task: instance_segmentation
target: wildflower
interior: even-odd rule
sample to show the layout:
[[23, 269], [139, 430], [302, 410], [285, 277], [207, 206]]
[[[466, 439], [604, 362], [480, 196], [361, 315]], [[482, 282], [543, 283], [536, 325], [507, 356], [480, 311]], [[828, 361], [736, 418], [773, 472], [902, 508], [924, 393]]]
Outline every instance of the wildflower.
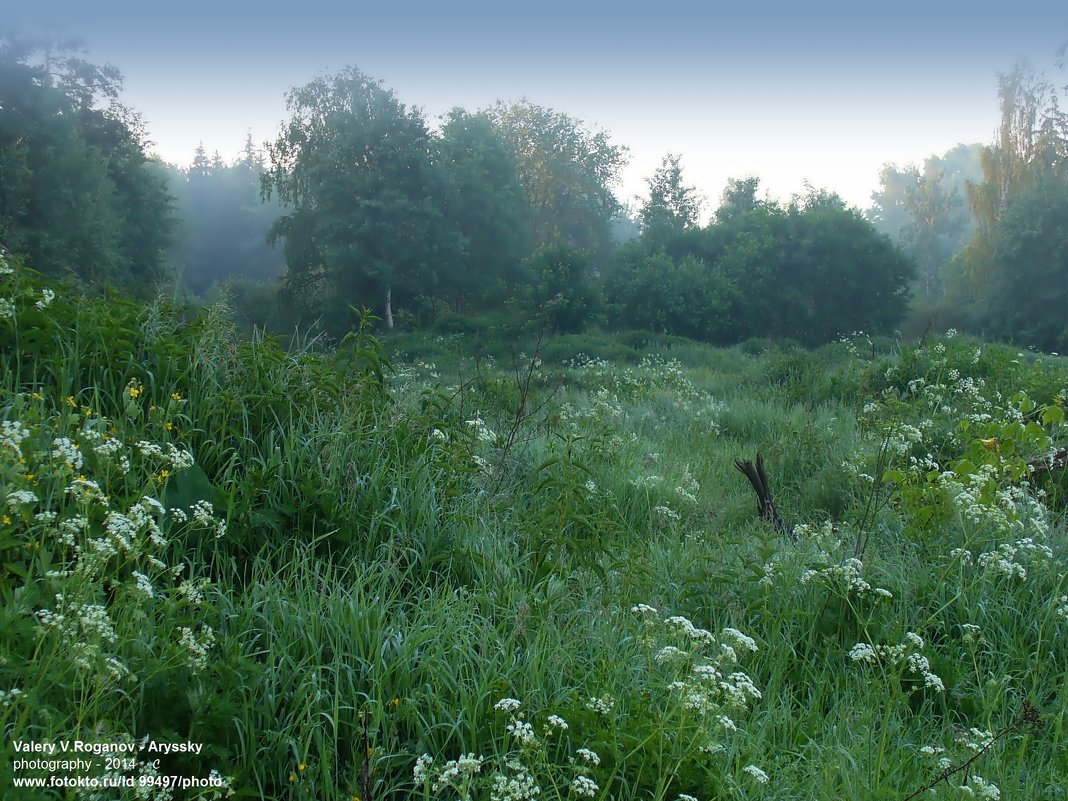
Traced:
[[150, 598], [155, 597], [154, 589], [148, 576], [138, 571], [132, 571], [131, 575], [134, 577], [138, 590]]
[[970, 789], [974, 792], [975, 797], [989, 801], [998, 801], [1001, 796], [1000, 789], [992, 783], [988, 782], [980, 776], [976, 774], [972, 774], [969, 778]]
[[13, 302], [5, 298], [0, 298], [0, 318], [14, 319], [16, 310]]
[[498, 773], [494, 776], [490, 797], [492, 801], [532, 801], [541, 794], [541, 789], [537, 784], [533, 776], [519, 763], [510, 763], [509, 767], [517, 772], [511, 777]]
[[594, 697], [587, 700], [585, 704], [586, 708], [599, 714], [606, 715], [610, 714], [615, 705], [615, 701], [609, 697], [599, 698]]
[[858, 643], [850, 650], [849, 655], [852, 660], [856, 662], [866, 662], [874, 664], [877, 659], [876, 653], [870, 644], [863, 643]]
[[758, 648], [755, 641], [750, 637], [733, 628], [725, 628], [722, 633], [726, 636], [734, 640], [735, 644], [752, 652], [756, 652]]
[[9, 447], [21, 457], [20, 444], [31, 435], [29, 429], [17, 421], [3, 421], [0, 425], [0, 446]]
[[664, 646], [654, 657], [654, 661], [658, 664], [662, 664], [688, 656], [685, 652], [674, 646]]
[[768, 774], [755, 765], [751, 764], [742, 769], [743, 771], [751, 776], [759, 783], [763, 784], [768, 782], [769, 778]]
[[34, 304], [38, 310], [44, 310], [51, 304], [55, 297], [55, 294], [53, 290], [47, 288], [42, 291], [42, 298]]
[[587, 748], [578, 748], [576, 754], [589, 764], [596, 766], [600, 765], [601, 761], [599, 755], [593, 751]]
[[434, 761], [431, 755], [425, 753], [417, 759], [413, 772], [415, 782], [421, 784], [425, 783], [429, 776], [429, 769]]
[[599, 789], [597, 785], [591, 778], [581, 775], [574, 779], [571, 786], [573, 791], [578, 795], [583, 796], [594, 797]]
[[698, 801], [698, 799], [690, 795], [686, 794], [681, 794], [677, 797], [676, 801]]
[[500, 700], [494, 705], [494, 709], [498, 711], [508, 712], [512, 712], [516, 711], [520, 708], [521, 704], [517, 699], [511, 698], [505, 698]]
[[34, 492], [27, 490], [15, 490], [7, 495], [6, 503], [9, 507], [16, 510], [21, 505], [29, 505], [37, 503], [39, 499]]
[[195, 671], [203, 670], [207, 665], [209, 651], [215, 639], [214, 632], [208, 625], [202, 625], [199, 640], [190, 627], [179, 627], [180, 636], [179, 643], [187, 652], [188, 664]]
[[547, 722], [543, 727], [544, 733], [548, 736], [551, 732], [553, 728], [555, 728], [561, 731], [568, 729], [568, 724], [563, 718], [557, 715], [550, 715]]
[[643, 603], [635, 605], [631, 608], [631, 612], [641, 614], [654, 614], [658, 611], [653, 607]]
[[469, 782], [481, 769], [483, 760], [481, 756], [477, 756], [473, 753], [462, 755], [457, 759], [448, 761], [443, 767], [432, 788], [436, 793], [448, 787]]
[[527, 745], [533, 743], [536, 738], [531, 724], [520, 720], [514, 720], [506, 726], [506, 730], [522, 744]]

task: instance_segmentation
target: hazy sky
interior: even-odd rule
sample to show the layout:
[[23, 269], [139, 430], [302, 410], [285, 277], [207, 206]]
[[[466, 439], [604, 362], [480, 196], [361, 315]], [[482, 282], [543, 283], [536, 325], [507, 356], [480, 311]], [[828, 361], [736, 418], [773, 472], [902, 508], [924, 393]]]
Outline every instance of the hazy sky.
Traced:
[[1058, 85], [1068, 83], [1068, 73], [1053, 66], [1056, 51], [1068, 38], [1068, 2], [917, 2], [913, 0], [830, 2], [740, 0], [731, 4], [680, 2], [471, 2], [257, 2], [36, 2], [4, 13], [16, 31], [82, 37], [91, 61], [112, 63], [126, 75], [125, 101], [143, 114], [158, 153], [169, 162], [188, 163], [199, 140], [228, 160], [237, 154], [249, 129], [258, 142], [274, 137], [286, 116], [284, 91], [351, 64], [384, 81], [406, 103], [421, 106], [432, 121], [455, 105], [477, 110], [498, 100], [527, 99], [565, 112], [612, 133], [613, 142], [630, 148], [630, 163], [616, 192], [625, 201], [645, 189], [645, 181], [668, 151], [682, 154], [685, 177], [715, 203], [728, 177], [758, 176], [773, 196], [784, 198], [810, 184], [836, 191], [852, 203], [866, 207], [884, 162], [912, 163], [962, 142], [991, 142], [998, 120], [997, 75], [1027, 57]]

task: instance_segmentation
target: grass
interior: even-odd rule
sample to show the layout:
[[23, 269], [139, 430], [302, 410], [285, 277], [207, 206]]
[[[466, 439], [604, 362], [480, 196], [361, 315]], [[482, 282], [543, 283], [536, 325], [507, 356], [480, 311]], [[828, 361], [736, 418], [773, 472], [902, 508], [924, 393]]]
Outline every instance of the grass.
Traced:
[[[197, 742], [205, 749], [116, 767], [110, 773], [143, 782], [145, 797], [312, 799], [533, 798], [673, 799], [754, 798], [904, 798], [931, 785], [934, 797], [1064, 798], [1068, 781], [1065, 635], [1068, 623], [1063, 475], [1030, 473], [1026, 463], [1063, 444], [1067, 371], [1062, 360], [954, 337], [916, 348], [859, 338], [806, 353], [787, 343], [751, 342], [728, 350], [640, 335], [572, 337], [525, 345], [523, 358], [486, 329], [476, 365], [464, 333], [386, 338], [384, 347], [364, 329], [336, 352], [239, 337], [219, 309], [191, 319], [182, 309], [80, 300], [63, 291], [41, 309], [43, 284], [19, 264], [0, 287], [13, 312], [0, 321], [3, 516], [0, 520], [0, 715], [10, 767], [5, 782], [44, 774], [16, 765], [15, 742]], [[733, 463], [763, 452], [775, 497], [793, 535], [781, 538], [756, 516], [756, 497]], [[17, 789], [25, 798], [114, 798], [104, 789]], [[203, 786], [176, 790], [162, 785], [168, 775], [199, 777]]]

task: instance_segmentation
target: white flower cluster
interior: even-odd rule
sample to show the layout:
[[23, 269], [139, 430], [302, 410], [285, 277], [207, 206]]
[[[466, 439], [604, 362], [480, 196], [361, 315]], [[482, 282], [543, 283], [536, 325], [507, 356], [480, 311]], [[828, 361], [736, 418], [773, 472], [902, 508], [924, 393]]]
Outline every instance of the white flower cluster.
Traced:
[[[470, 753], [461, 756], [457, 759], [446, 762], [434, 780], [432, 788], [436, 794], [448, 788], [459, 789], [470, 782], [481, 770], [483, 763], [483, 757]], [[420, 782], [419, 773], [419, 764], [417, 763], [416, 772], [416, 780]], [[430, 765], [424, 764], [423, 769], [427, 769]], [[424, 755], [421, 760], [428, 755]]]
[[496, 773], [493, 778], [493, 783], [490, 796], [491, 801], [534, 801], [542, 791], [534, 778], [524, 766], [517, 762], [511, 762], [508, 766], [511, 770], [510, 774]]
[[477, 438], [480, 442], [494, 443], [497, 439], [497, 435], [488, 427], [481, 417], [475, 417], [474, 419], [466, 421], [466, 425], [473, 429]]
[[998, 801], [1001, 797], [1000, 789], [994, 784], [987, 781], [977, 774], [970, 775], [968, 784], [961, 786], [961, 790], [968, 794], [985, 801]]
[[22, 457], [21, 445], [30, 435], [30, 430], [19, 421], [4, 420], [0, 425], [0, 447], [4, 447], [12, 449], [15, 453], [17, 457]]
[[226, 521], [221, 518], [215, 517], [213, 505], [208, 500], [198, 500], [190, 509], [194, 522], [204, 528], [215, 531], [216, 538], [221, 538], [226, 534], [227, 526]]
[[942, 679], [931, 671], [929, 660], [920, 652], [925, 646], [924, 639], [912, 631], [905, 634], [905, 642], [898, 645], [873, 645], [866, 643], [857, 643], [849, 650], [849, 657], [853, 662], [875, 665], [882, 663], [892, 666], [904, 663], [908, 670], [923, 678], [924, 686], [942, 693], [945, 689]]
[[36, 301], [35, 305], [37, 309], [42, 310], [46, 309], [51, 304], [55, 297], [55, 292], [48, 288], [42, 289], [42, 295], [40, 300]]
[[214, 631], [207, 624], [202, 624], [199, 635], [188, 627], [179, 627], [180, 638], [178, 643], [186, 652], [187, 665], [195, 672], [201, 671], [207, 667], [209, 652], [215, 641]]
[[582, 774], [574, 779], [571, 785], [572, 790], [577, 796], [595, 797], [599, 789], [598, 785], [591, 779]]
[[8, 494], [6, 500], [7, 506], [13, 510], [17, 511], [19, 507], [32, 505], [37, 503], [39, 499], [34, 492], [27, 490], [15, 490]]
[[839, 564], [831, 565], [822, 569], [807, 569], [800, 574], [800, 581], [803, 585], [816, 580], [821, 580], [844, 587], [847, 592], [854, 592], [860, 594], [872, 594], [879, 597], [892, 598], [892, 593], [884, 588], [871, 586], [862, 576], [863, 564], [860, 559], [850, 557]]
[[587, 709], [601, 715], [608, 716], [614, 708], [615, 704], [615, 700], [607, 696], [603, 697], [591, 697], [586, 700], [585, 705]]

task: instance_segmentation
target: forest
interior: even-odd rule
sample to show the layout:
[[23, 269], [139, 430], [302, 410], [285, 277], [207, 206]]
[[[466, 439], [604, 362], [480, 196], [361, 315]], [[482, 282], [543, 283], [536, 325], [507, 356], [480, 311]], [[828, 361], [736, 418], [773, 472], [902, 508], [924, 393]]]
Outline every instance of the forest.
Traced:
[[999, 129], [990, 143], [962, 143], [917, 165], [885, 164], [868, 209], [854, 208], [828, 187], [776, 200], [749, 174], [730, 179], [713, 209], [684, 175], [685, 154], [666, 152], [639, 199], [616, 194], [628, 151], [605, 130], [529, 99], [449, 112], [437, 121], [355, 66], [290, 90], [287, 119], [271, 141], [236, 143], [232, 161], [199, 146], [186, 167], [159, 160], [138, 111], [122, 103], [122, 74], [68, 49], [0, 38], [0, 716], [5, 758], [0, 797], [36, 799], [455, 799], [459, 801], [1006, 798], [1064, 799], [1068, 784], [1068, 422], [1068, 135], [1062, 89], [1024, 63], [998, 78]]

